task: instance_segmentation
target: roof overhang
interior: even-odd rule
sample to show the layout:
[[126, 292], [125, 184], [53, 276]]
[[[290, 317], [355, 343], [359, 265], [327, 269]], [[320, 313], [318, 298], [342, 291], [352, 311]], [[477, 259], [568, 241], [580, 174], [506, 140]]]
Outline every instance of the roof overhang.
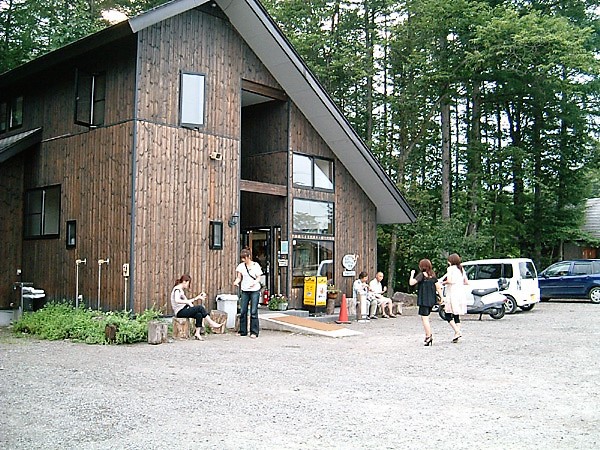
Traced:
[[30, 147], [41, 142], [42, 136], [42, 128], [40, 127], [4, 138], [0, 140], [0, 163], [3, 163], [9, 159]]

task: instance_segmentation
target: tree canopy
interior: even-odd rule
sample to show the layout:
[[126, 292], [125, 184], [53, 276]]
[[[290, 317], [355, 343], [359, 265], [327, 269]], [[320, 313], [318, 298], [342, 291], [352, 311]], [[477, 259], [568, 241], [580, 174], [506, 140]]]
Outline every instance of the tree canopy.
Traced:
[[[465, 259], [480, 257], [529, 256], [542, 266], [562, 256], [563, 243], [585, 237], [580, 230], [586, 198], [600, 195], [599, 117], [600, 23], [597, 6], [593, 0], [528, 1], [479, 0], [263, 0], [265, 6], [418, 213], [417, 224], [379, 228], [379, 270], [388, 267], [389, 282], [394, 286], [396, 277], [405, 286], [406, 275], [422, 256], [433, 260], [439, 270], [444, 268], [447, 253], [458, 252]], [[109, 25], [102, 13], [112, 8], [130, 16], [165, 2], [160, 0], [1, 0], [0, 5], [0, 71], [4, 71]]]

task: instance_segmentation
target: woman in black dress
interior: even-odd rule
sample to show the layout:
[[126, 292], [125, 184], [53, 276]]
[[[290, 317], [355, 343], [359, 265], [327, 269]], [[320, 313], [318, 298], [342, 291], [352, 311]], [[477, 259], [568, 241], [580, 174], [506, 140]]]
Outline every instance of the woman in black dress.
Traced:
[[428, 346], [432, 345], [432, 333], [429, 318], [432, 308], [437, 302], [437, 278], [435, 273], [432, 268], [432, 264], [430, 260], [426, 259], [419, 260], [419, 268], [421, 272], [415, 276], [415, 270], [411, 271], [409, 282], [411, 286], [417, 285], [417, 304], [419, 308], [418, 313], [421, 317], [425, 333], [425, 338], [424, 345]]

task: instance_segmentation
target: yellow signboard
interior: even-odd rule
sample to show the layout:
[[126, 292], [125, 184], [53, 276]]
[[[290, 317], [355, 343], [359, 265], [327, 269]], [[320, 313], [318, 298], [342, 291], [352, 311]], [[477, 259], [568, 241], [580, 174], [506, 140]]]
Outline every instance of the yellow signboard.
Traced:
[[327, 277], [316, 277], [312, 276], [310, 277], [305, 277], [304, 288], [304, 296], [303, 301], [304, 305], [315, 306], [325, 306], [327, 298]]

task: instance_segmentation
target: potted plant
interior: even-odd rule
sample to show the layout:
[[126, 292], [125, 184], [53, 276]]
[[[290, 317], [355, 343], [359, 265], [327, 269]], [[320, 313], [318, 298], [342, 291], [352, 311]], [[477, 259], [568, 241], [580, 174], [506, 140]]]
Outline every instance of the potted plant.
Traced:
[[275, 311], [280, 310], [278, 311], [283, 311], [287, 310], [288, 304], [288, 300], [285, 295], [281, 294], [273, 294], [270, 299], [269, 301], [268, 308], [271, 310]]

